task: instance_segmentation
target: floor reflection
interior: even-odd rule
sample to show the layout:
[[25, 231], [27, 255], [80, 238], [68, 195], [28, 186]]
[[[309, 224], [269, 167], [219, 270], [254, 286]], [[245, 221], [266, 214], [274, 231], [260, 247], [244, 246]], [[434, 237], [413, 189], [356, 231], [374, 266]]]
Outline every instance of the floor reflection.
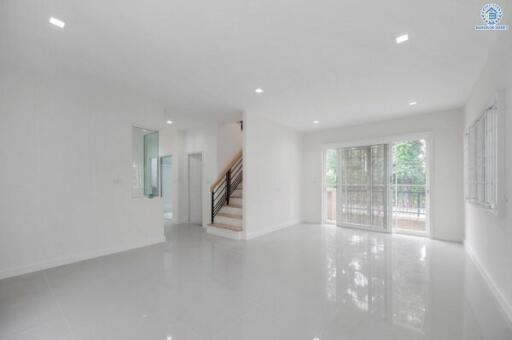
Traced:
[[512, 330], [481, 276], [460, 245], [413, 237], [406, 237], [319, 225], [298, 225], [246, 242], [229, 240], [206, 234], [202, 228], [188, 225], [168, 226], [165, 243], [0, 281], [0, 339], [136, 339], [247, 340], [258, 339], [281, 340], [313, 340], [367, 339], [398, 340], [512, 339]]
[[392, 263], [391, 268], [393, 268], [391, 286], [392, 295], [391, 293], [392, 316], [394, 324], [405, 327], [424, 333], [424, 329], [427, 313], [427, 303], [429, 295], [429, 289], [428, 285], [429, 279], [428, 256], [427, 245], [421, 245], [421, 252], [408, 252], [405, 254], [400, 254], [401, 248], [396, 247], [392, 247], [391, 252], [391, 259]]
[[[396, 326], [424, 334], [428, 316], [429, 280], [429, 240], [420, 240], [424, 244], [417, 248], [417, 243], [412, 247], [404, 247], [405, 243], [388, 235], [331, 228], [325, 231], [326, 245], [325, 257], [326, 271], [326, 286], [327, 299], [354, 308], [391, 323]], [[345, 234], [353, 234], [348, 237], [340, 237], [340, 233]]]
[[[329, 226], [323, 233], [325, 240], [325, 265], [326, 299], [339, 306], [340, 318], [360, 314], [359, 320], [350, 337], [356, 339], [365, 339], [375, 336], [393, 339], [512, 339], [512, 331], [510, 326], [475, 266], [467, 257], [462, 245], [430, 240], [426, 238], [392, 235]], [[336, 337], [333, 333], [326, 332], [326, 338]]]

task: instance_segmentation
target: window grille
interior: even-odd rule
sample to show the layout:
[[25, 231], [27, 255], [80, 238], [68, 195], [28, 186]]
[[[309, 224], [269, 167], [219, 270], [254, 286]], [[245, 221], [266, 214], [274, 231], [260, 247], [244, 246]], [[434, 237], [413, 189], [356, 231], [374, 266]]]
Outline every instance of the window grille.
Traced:
[[465, 147], [466, 151], [466, 174], [467, 178], [466, 199], [473, 203], [481, 205], [491, 210], [496, 210], [498, 202], [498, 143], [498, 114], [496, 106], [492, 106], [481, 115], [467, 130]]

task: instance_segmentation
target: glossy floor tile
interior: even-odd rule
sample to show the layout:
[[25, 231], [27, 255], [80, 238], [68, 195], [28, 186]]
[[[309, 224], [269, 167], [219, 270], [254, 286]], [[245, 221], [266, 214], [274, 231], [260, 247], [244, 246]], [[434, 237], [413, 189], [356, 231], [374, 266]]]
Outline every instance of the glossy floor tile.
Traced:
[[167, 242], [160, 244], [0, 281], [0, 339], [123, 339], [200, 340], [285, 339], [302, 340], [370, 339], [512, 339], [512, 330], [478, 272], [460, 245], [412, 237], [397, 236], [318, 225], [299, 225], [249, 241], [233, 241], [206, 234], [201, 227], [188, 225], [166, 226]]

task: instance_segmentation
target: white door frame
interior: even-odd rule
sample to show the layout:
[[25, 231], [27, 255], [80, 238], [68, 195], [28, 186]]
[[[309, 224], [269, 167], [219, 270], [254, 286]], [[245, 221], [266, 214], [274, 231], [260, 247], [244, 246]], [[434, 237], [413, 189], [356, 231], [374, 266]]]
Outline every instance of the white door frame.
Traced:
[[203, 213], [204, 209], [203, 204], [204, 202], [202, 188], [203, 190], [204, 163], [203, 165], [204, 157], [202, 150], [201, 152], [192, 152], [187, 154], [187, 190], [188, 212], [188, 217], [187, 219], [188, 223], [191, 223], [191, 204], [190, 185], [191, 181], [190, 170], [190, 157], [194, 155], [200, 155], [201, 157], [201, 225], [205, 224], [204, 223], [204, 218]]
[[[325, 184], [326, 149], [334, 149], [369, 145], [386, 144], [392, 145], [394, 143], [409, 140], [425, 140], [427, 150], [426, 161], [427, 165], [426, 170], [426, 182], [425, 186], [426, 192], [425, 204], [426, 210], [426, 231], [417, 233], [415, 232], [400, 230], [399, 234], [408, 234], [432, 238], [434, 228], [433, 223], [433, 211], [431, 203], [433, 182], [433, 171], [434, 149], [433, 136], [431, 132], [421, 132], [417, 133], [396, 135], [382, 137], [371, 139], [367, 139], [335, 143], [330, 143], [322, 145], [322, 163], [321, 167], [322, 171], [321, 186], [321, 220], [323, 224], [326, 221], [325, 212], [326, 203], [324, 202]], [[392, 233], [392, 206], [388, 204], [388, 227], [385, 231], [362, 227], [357, 229], [362, 229], [380, 232]], [[391, 165], [392, 148], [388, 147], [388, 177], [392, 172]], [[391, 192], [388, 189], [388, 202], [389, 202]]]
[[[159, 192], [163, 204], [163, 171], [162, 166], [163, 164], [162, 159], [168, 157], [172, 158], [171, 159], [171, 187], [174, 187], [172, 186], [173, 180], [173, 172], [174, 168], [173, 163], [175, 158], [173, 154], [167, 154], [159, 157], [159, 166], [160, 176], [159, 180], [160, 188]], [[173, 207], [173, 212], [172, 210], [173, 216], [172, 221], [174, 222], [176, 219], [176, 206], [174, 200], [173, 190], [171, 188], [171, 192], [169, 193], [171, 197], [171, 204]]]

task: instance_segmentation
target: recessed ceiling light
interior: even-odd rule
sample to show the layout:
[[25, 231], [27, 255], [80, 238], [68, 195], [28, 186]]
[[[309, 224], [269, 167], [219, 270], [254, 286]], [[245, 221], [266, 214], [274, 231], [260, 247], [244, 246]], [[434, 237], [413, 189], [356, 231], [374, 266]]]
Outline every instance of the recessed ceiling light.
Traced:
[[313, 123], [314, 124], [319, 124], [319, 121], [318, 120], [314, 120]]
[[166, 124], [171, 125], [173, 124], [173, 121], [169, 120], [168, 121], [167, 119]]
[[414, 106], [417, 105], [417, 102], [415, 101], [409, 103], [410, 106]]
[[401, 35], [397, 37], [396, 38], [396, 43], [399, 44], [400, 44], [408, 40], [409, 39], [408, 34], [405, 34]]
[[254, 92], [259, 94], [263, 93], [263, 89], [262, 88], [258, 88], [254, 90]]
[[52, 17], [50, 17], [49, 22], [50, 23], [60, 28], [64, 28], [66, 24], [66, 23], [56, 18]]

